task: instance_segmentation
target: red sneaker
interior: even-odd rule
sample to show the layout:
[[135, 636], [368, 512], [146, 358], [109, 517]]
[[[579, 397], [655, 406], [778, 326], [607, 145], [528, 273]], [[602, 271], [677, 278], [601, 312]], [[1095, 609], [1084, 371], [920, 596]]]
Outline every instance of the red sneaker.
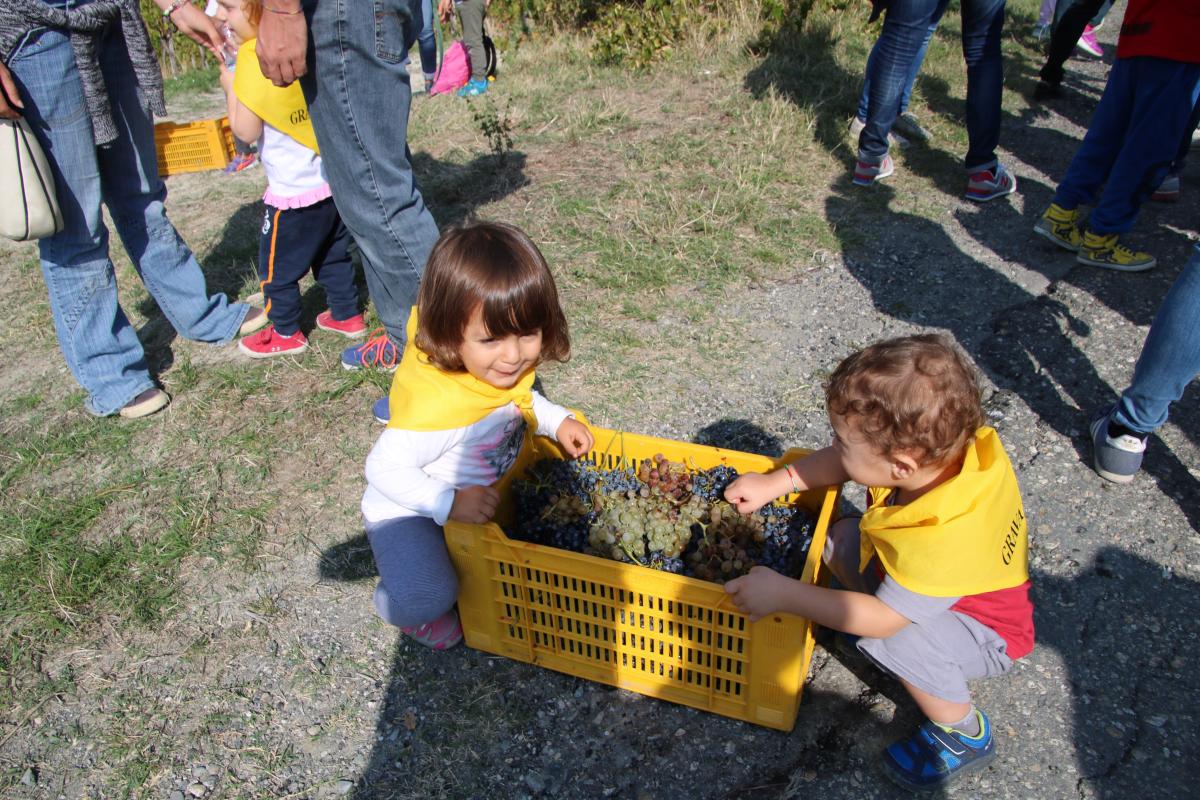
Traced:
[[344, 320], [333, 319], [331, 310], [326, 310], [316, 316], [316, 324], [319, 329], [338, 333], [348, 338], [359, 338], [366, 334], [365, 321], [361, 313]]
[[282, 355], [303, 353], [307, 348], [308, 342], [303, 332], [299, 331], [290, 336], [279, 335], [272, 324], [260, 331], [240, 340], [238, 346], [241, 351], [252, 358], [267, 358]]

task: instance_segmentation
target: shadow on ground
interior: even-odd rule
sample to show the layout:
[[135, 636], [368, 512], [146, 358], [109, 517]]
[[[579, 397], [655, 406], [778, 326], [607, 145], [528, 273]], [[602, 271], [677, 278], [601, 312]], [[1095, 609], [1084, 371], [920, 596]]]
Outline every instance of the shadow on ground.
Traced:
[[[870, 292], [876, 309], [899, 320], [949, 331], [1002, 391], [1018, 395], [1047, 425], [1073, 442], [1081, 463], [1090, 465], [1091, 449], [1085, 432], [1091, 412], [1114, 401], [1120, 387], [1109, 387], [1076, 343], [1092, 333], [1057, 296], [1073, 288], [1085, 292], [1133, 324], [1147, 326], [1193, 246], [1185, 232], [1200, 212], [1195, 193], [1174, 206], [1145, 205], [1137, 230], [1146, 231], [1163, 266], [1147, 274], [1116, 273], [1083, 266], [1031, 233], [1036, 222], [1053, 197], [1053, 188], [1031, 178], [1021, 178], [1019, 198], [1004, 198], [979, 206], [963, 203], [952, 214], [974, 243], [1003, 260], [1005, 271], [978, 258], [924, 211], [913, 213], [903, 187], [906, 172], [924, 175], [949, 194], [961, 194], [965, 181], [958, 156], [936, 146], [910, 148], [894, 176], [875, 187], [857, 187], [849, 180], [852, 148], [847, 146], [846, 121], [852, 114], [862, 79], [839, 66], [832, 52], [836, 37], [822, 26], [785, 26], [765, 47], [763, 60], [745, 78], [746, 86], [757, 96], [771, 88], [815, 117], [816, 138], [832, 153], [845, 154], [848, 171], [832, 185], [826, 200], [826, 219], [839, 238], [845, 267]], [[1002, 146], [1013, 129], [1020, 130], [1020, 156], [1043, 160], [1041, 168], [1053, 175], [1063, 172], [1077, 143], [1057, 131], [1026, 125], [1031, 117], [1007, 114], [1002, 129]], [[1194, 529], [1200, 530], [1200, 483], [1173, 454], [1158, 452], [1147, 458], [1147, 470], [1176, 502]], [[1200, 423], [1180, 402], [1172, 419], [1195, 442], [1200, 442]], [[1041, 294], [1012, 277], [1012, 266], [1051, 282]], [[963, 106], [962, 98], [950, 99], [928, 79], [924, 85], [938, 104]]]

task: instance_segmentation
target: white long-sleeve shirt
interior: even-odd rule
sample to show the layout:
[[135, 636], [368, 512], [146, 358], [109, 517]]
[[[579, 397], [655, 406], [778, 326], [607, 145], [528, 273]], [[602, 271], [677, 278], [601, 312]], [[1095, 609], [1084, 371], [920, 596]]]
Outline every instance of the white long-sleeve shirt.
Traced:
[[[416, 431], [389, 428], [383, 432], [367, 457], [365, 470], [368, 485], [361, 503], [362, 514], [368, 522], [411, 516], [425, 516], [444, 526], [450, 512], [456, 489], [471, 485], [491, 485], [510, 469], [519, 454], [525, 431], [525, 424], [519, 409], [513, 402], [466, 427], [434, 431]], [[538, 421], [537, 434], [553, 437], [570, 412], [533, 391], [533, 413]]]

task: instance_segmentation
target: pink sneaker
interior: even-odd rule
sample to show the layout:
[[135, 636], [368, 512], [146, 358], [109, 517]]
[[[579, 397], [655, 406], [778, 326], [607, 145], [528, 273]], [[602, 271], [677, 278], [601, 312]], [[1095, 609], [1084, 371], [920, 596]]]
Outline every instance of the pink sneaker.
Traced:
[[260, 331], [240, 340], [238, 346], [241, 351], [252, 358], [268, 358], [283, 355], [304, 353], [308, 346], [307, 340], [303, 332], [299, 331], [290, 336], [283, 336], [276, 331], [272, 324]]
[[1104, 52], [1102, 47], [1096, 38], [1095, 33], [1095, 29], [1089, 24], [1085, 28], [1083, 33], [1077, 43], [1077, 48], [1095, 57], [1102, 57]]
[[447, 650], [462, 641], [463, 635], [462, 629], [456, 609], [452, 609], [436, 619], [423, 625], [414, 627], [402, 627], [401, 631], [409, 636], [422, 645], [437, 650]]
[[338, 320], [334, 319], [330, 310], [326, 310], [316, 316], [316, 324], [319, 329], [338, 333], [348, 338], [360, 338], [366, 334], [365, 322], [362, 314], [358, 314], [344, 320]]
[[860, 186], [869, 186], [893, 174], [894, 170], [894, 162], [889, 154], [885, 154], [882, 160], [878, 163], [872, 163], [858, 159], [853, 176], [853, 184]]

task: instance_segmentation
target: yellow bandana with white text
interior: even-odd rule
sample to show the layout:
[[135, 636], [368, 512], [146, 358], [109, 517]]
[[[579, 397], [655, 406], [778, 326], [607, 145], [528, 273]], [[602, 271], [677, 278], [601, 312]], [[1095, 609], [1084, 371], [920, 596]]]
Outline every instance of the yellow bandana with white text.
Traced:
[[888, 575], [910, 591], [931, 596], [949, 597], [974, 595], [1018, 586], [1028, 580], [1027, 559], [1028, 543], [1027, 526], [1015, 473], [994, 428], [981, 427], [967, 450], [961, 472], [907, 505], [888, 505], [887, 500], [894, 488], [870, 488], [870, 506], [860, 522], [861, 538], [860, 569], [865, 569], [872, 556], [878, 555]]
[[310, 118], [307, 105], [298, 81], [283, 87], [275, 86], [261, 71], [255, 48], [255, 38], [245, 42], [239, 47], [234, 78], [234, 92], [240, 102], [266, 123], [315, 152], [320, 152]]
[[400, 363], [394, 375], [389, 395], [390, 428], [419, 431], [446, 430], [465, 427], [478, 422], [497, 409], [514, 402], [520, 410], [531, 434], [537, 428], [532, 406], [532, 388], [536, 372], [531, 368], [509, 389], [498, 388], [465, 372], [446, 372], [431, 364], [427, 355], [416, 347], [417, 309], [413, 307], [406, 327], [407, 343]]

